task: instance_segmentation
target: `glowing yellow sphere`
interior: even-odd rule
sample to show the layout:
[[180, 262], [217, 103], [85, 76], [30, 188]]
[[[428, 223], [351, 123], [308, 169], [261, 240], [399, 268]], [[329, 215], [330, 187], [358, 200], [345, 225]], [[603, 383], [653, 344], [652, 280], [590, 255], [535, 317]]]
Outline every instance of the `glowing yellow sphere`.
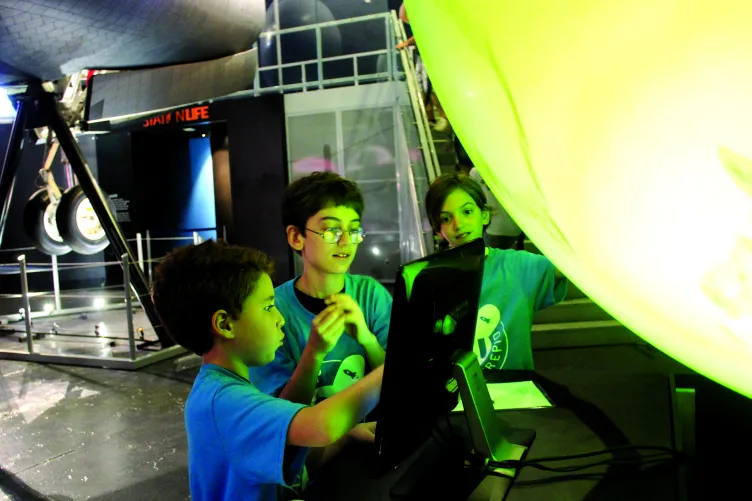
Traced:
[[417, 44], [437, 93], [459, 138], [490, 187], [539, 248], [575, 283], [616, 318], [659, 349], [701, 373], [741, 393], [752, 396], [752, 38], [752, 3], [747, 0], [633, 0], [626, 2], [588, 0], [407, 0], [406, 5]]

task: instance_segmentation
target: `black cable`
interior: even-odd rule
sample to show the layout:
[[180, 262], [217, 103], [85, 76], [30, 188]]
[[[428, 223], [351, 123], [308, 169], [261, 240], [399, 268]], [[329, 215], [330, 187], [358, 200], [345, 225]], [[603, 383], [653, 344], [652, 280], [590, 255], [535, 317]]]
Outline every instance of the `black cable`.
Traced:
[[638, 460], [625, 460], [611, 459], [582, 465], [559, 467], [550, 467], [539, 464], [526, 465], [526, 466], [543, 471], [562, 473], [566, 473], [584, 470], [599, 466], [626, 465], [647, 465], [649, 464], [671, 462], [675, 459], [664, 455], [654, 455], [641, 458]]
[[[646, 464], [645, 459], [653, 460], [663, 455], [661, 462], [683, 456], [681, 452], [668, 447], [644, 445], [626, 445], [612, 447], [600, 450], [583, 453], [523, 460], [489, 461], [485, 463], [488, 467], [514, 469], [519, 469], [527, 466], [546, 471], [559, 472], [577, 471], [603, 465]], [[541, 463], [561, 461], [567, 461], [628, 451], [651, 451], [660, 453], [644, 457], [643, 456], [630, 460], [613, 458], [583, 465], [567, 466], [558, 468], [542, 466]], [[443, 416], [448, 433], [441, 429], [439, 421], [432, 430], [432, 435], [434, 439], [440, 446], [454, 449], [459, 440], [450, 421], [450, 417], [448, 413]], [[466, 458], [471, 463], [482, 462], [486, 459], [478, 457], [468, 452]]]
[[[642, 445], [626, 445], [612, 447], [600, 450], [583, 453], [524, 460], [490, 461], [466, 451], [466, 466], [485, 469], [487, 475], [496, 476], [513, 480], [523, 467], [530, 467], [544, 471], [563, 474], [537, 480], [514, 483], [515, 485], [528, 486], [542, 485], [555, 482], [581, 480], [596, 480], [604, 478], [608, 472], [584, 473], [572, 473], [600, 466], [624, 466], [629, 465], [642, 466], [669, 462], [684, 458], [684, 454], [672, 448], [660, 446]], [[445, 414], [444, 418], [447, 430], [442, 430], [438, 421], [432, 430], [432, 435], [435, 441], [442, 447], [457, 449], [456, 445], [460, 442], [451, 423], [449, 414]], [[542, 464], [549, 462], [569, 461], [625, 452], [641, 452], [654, 452], [648, 455], [635, 457], [631, 459], [611, 458], [585, 464], [555, 467]], [[509, 469], [516, 470], [510, 475], [491, 468]]]
[[[535, 480], [521, 481], [514, 482], [515, 487], [529, 487], [567, 481], [586, 480], [601, 480], [607, 476], [608, 472], [599, 472], [595, 473], [577, 473], [561, 475], [556, 475]], [[490, 470], [487, 475], [510, 479], [510, 476], [502, 472]], [[653, 459], [639, 464], [641, 465], [658, 464], [668, 462], [664, 459]]]
[[668, 447], [635, 445], [619, 446], [591, 452], [560, 456], [546, 457], [521, 461], [517, 460], [512, 460], [496, 462], [492, 461], [489, 464], [496, 466], [508, 468], [526, 466], [546, 462], [565, 461], [602, 455], [618, 452], [631, 451], [658, 451], [673, 456], [682, 456], [681, 452]]
[[[600, 450], [576, 454], [521, 460], [491, 461], [487, 462], [489, 466], [504, 468], [519, 468], [527, 466], [531, 466], [545, 462], [566, 461], [622, 452], [633, 451], [653, 451], [665, 454], [672, 457], [684, 457], [680, 451], [669, 447], [646, 445], [626, 445], [612, 447]], [[442, 430], [441, 437], [444, 443], [440, 445], [450, 446], [458, 441], [454, 428], [450, 422], [448, 413], [444, 415], [444, 420], [449, 433], [449, 440]], [[619, 460], [611, 459], [597, 464], [633, 464], [642, 462], [640, 457], [635, 460]], [[437, 422], [434, 431], [439, 432], [440, 428]], [[474, 458], [473, 454], [469, 454], [469, 458]], [[624, 461], [621, 463], [614, 463], [614, 461]]]
[[540, 479], [524, 481], [518, 481], [514, 483], [515, 488], [524, 487], [530, 487], [559, 482], [581, 480], [600, 480], [605, 477], [605, 473], [600, 474], [576, 474], [555, 476], [542, 478]]

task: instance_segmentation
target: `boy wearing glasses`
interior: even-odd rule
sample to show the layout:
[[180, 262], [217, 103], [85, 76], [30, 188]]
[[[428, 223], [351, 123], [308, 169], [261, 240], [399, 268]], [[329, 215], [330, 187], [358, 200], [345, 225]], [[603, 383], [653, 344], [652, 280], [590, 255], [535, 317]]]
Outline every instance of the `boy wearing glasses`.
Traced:
[[265, 393], [290, 401], [309, 405], [314, 401], [338, 393], [384, 363], [392, 300], [387, 290], [372, 277], [347, 274], [358, 247], [366, 236], [360, 224], [364, 206], [362, 194], [355, 183], [331, 172], [317, 172], [292, 182], [286, 190], [282, 204], [282, 214], [288, 242], [292, 249], [303, 257], [303, 274], [275, 288], [276, 305], [284, 318], [284, 344], [277, 350], [275, 360], [266, 366], [251, 368], [251, 381]]

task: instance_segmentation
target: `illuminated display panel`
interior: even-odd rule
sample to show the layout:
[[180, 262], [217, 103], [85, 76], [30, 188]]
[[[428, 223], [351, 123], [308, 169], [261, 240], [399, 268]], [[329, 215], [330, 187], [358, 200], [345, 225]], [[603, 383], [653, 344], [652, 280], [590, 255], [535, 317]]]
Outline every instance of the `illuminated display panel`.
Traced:
[[659, 349], [697, 371], [747, 396], [752, 396], [752, 156], [752, 3], [745, 0], [633, 0], [629, 2], [525, 0], [406, 0], [412, 30], [437, 93], [457, 135], [492, 190], [533, 241], [571, 280], [617, 319]]

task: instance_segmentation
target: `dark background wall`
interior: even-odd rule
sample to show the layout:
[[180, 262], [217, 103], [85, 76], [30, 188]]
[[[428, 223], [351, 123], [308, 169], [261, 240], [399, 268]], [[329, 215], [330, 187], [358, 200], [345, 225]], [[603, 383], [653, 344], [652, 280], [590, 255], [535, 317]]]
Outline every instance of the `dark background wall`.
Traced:
[[[215, 222], [209, 226], [227, 227], [227, 236], [230, 243], [255, 247], [268, 253], [276, 262], [276, 283], [292, 277], [291, 257], [281, 220], [280, 207], [281, 196], [288, 183], [283, 95], [257, 97], [212, 103], [211, 110], [212, 123], [196, 127], [196, 134], [187, 134], [180, 128], [167, 126], [147, 132], [139, 129], [102, 134], [83, 135], [78, 138], [80, 146], [103, 191], [128, 203], [128, 210], [119, 212], [120, 226], [129, 240], [149, 229], [153, 235], [190, 235], [197, 225], [207, 228], [206, 212], [211, 213]], [[23, 230], [22, 219], [24, 204], [35, 190], [35, 178], [43, 160], [44, 145], [25, 148], [13, 198], [2, 249], [33, 246]], [[97, 268], [61, 273], [62, 288], [94, 287], [122, 283], [121, 271], [116, 265], [106, 272]], [[210, 138], [218, 150], [229, 144], [229, 170], [225, 164], [214, 176], [203, 169], [203, 162], [211, 157]], [[109, 248], [97, 255], [83, 256], [72, 253], [60, 258], [60, 263], [73, 262], [115, 261], [119, 258]], [[30, 276], [31, 290], [52, 290], [51, 276], [42, 273]], [[18, 291], [17, 276], [1, 276], [4, 292]], [[27, 254], [28, 262], [50, 263], [50, 257], [31, 249]], [[207, 190], [213, 192], [215, 205], [208, 211], [195, 210], [197, 205], [205, 204], [208, 198]], [[0, 148], [5, 151], [10, 125], [0, 125]], [[162, 255], [178, 243], [154, 244], [154, 256]], [[15, 262], [19, 252], [0, 252], [1, 262]], [[59, 183], [63, 184], [64, 173], [58, 160], [53, 168]], [[212, 182], [216, 177], [225, 178], [223, 189], [218, 189]], [[205, 190], [196, 190], [197, 180], [203, 180]], [[202, 131], [207, 137], [192, 143]], [[212, 132], [219, 136], [219, 141], [213, 141]]]
[[276, 94], [249, 99], [215, 102], [216, 117], [226, 117], [228, 133], [232, 206], [232, 220], [222, 222], [228, 226], [228, 242], [254, 247], [267, 252], [276, 262], [275, 284], [293, 277], [292, 255], [287, 243], [281, 216], [281, 199], [288, 182], [284, 105], [283, 96]]
[[[102, 188], [130, 202], [130, 221], [121, 224], [128, 238], [134, 238], [136, 233], [149, 231], [153, 237], [190, 236], [194, 230], [216, 227], [220, 237], [225, 226], [229, 243], [254, 247], [267, 252], [276, 262], [276, 282], [284, 281], [292, 276], [291, 258], [281, 220], [280, 201], [288, 182], [284, 106], [283, 95], [217, 101], [210, 105], [211, 123], [156, 126], [145, 130], [134, 124], [131, 130], [95, 136]], [[175, 247], [190, 243], [186, 241], [153, 242], [153, 256], [161, 255]], [[200, 191], [213, 190], [214, 207], [196, 210], [199, 205], [205, 204], [210, 194], [197, 192], [197, 179], [204, 184]], [[210, 152], [215, 162], [212, 177], [201, 166]], [[202, 238], [214, 238], [215, 233], [202, 231]], [[208, 212], [215, 218], [213, 222], [206, 218]]]
[[[284, 105], [283, 95], [274, 95], [217, 101], [209, 105], [210, 123], [155, 126], [145, 130], [140, 127], [141, 122], [132, 125], [131, 130], [96, 136], [98, 160], [102, 171], [102, 188], [130, 201], [130, 222], [122, 225], [127, 237], [134, 238], [136, 231], [145, 234], [147, 229], [155, 236], [190, 235], [192, 231], [211, 226], [219, 229], [226, 228], [229, 243], [254, 247], [269, 253], [277, 265], [276, 280], [281, 281], [292, 277], [291, 257], [281, 220], [280, 201], [288, 182]], [[195, 210], [195, 180], [200, 177], [213, 192], [215, 222], [210, 225], [207, 219], [201, 219], [201, 210], [187, 216], [196, 224], [185, 226], [187, 203], [190, 199]], [[201, 176], [201, 166], [209, 152], [217, 163], [213, 167], [213, 176]], [[154, 256], [165, 252], [179, 244], [171, 242], [160, 246], [155, 243]], [[208, 232], [201, 232], [203, 238], [214, 237]], [[199, 198], [205, 202], [208, 194], [200, 194]], [[106, 156], [108, 167], [102, 165]], [[191, 157], [191, 139], [194, 153]], [[205, 142], [197, 146], [198, 139]]]

